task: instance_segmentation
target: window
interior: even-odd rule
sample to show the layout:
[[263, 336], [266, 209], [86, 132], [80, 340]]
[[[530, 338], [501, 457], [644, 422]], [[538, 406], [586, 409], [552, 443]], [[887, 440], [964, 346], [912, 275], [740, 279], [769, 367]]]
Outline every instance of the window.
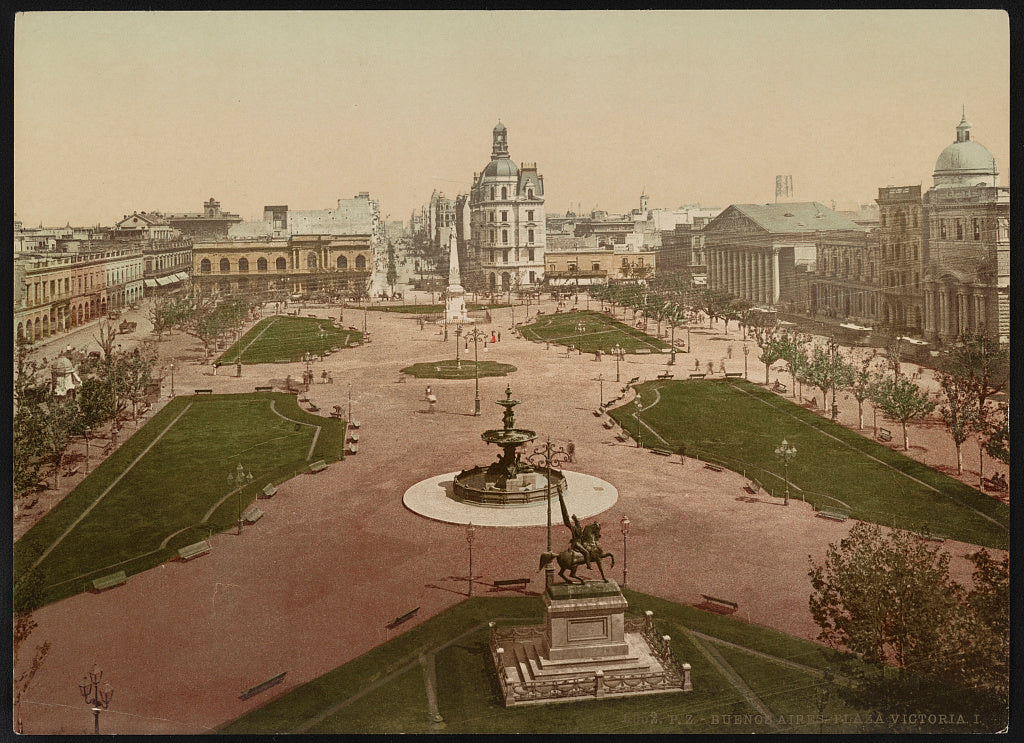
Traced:
[[507, 249], [502, 251], [503, 255], [502, 258], [502, 262], [507, 264], [509, 261], [509, 252]]
[[978, 218], [973, 218], [972, 221], [973, 235], [973, 239], [977, 241], [981, 239], [980, 224]]
[[365, 269], [366, 265], [366, 259], [364, 255], [361, 254], [356, 257], [355, 263], [356, 269]]
[[527, 198], [532, 199], [534, 198], [534, 192], [533, 188], [528, 188], [527, 191]]
[[532, 284], [536, 282], [536, 276], [535, 271], [529, 271], [529, 283]]
[[955, 219], [956, 240], [963, 240], [963, 225], [961, 219]]
[[592, 271], [597, 272], [601, 270], [600, 267], [600, 263], [596, 262], [592, 263]]
[[490, 189], [490, 199], [493, 200], [495, 199], [495, 187], [492, 186]]
[[248, 272], [249, 268], [248, 260], [244, 256], [238, 260], [238, 272]]
[[549, 264], [549, 271], [554, 272], [556, 272], [556, 264], [552, 263], [553, 264]]
[[287, 270], [287, 262], [285, 258], [281, 257], [276, 260], [276, 271], [283, 272]]
[[947, 236], [946, 224], [946, 220], [940, 218], [939, 223], [939, 231], [941, 239], [945, 239]]
[[220, 272], [224, 273], [229, 272], [230, 268], [228, 259], [222, 258], [219, 265], [220, 269]]
[[533, 248], [529, 248], [528, 251], [528, 259], [531, 263], [535, 261], [535, 252]]
[[502, 185], [501, 192], [501, 198], [502, 200], [506, 200], [508, 198], [507, 193], [507, 187], [503, 186]]
[[527, 221], [533, 221], [534, 219], [534, 210], [527, 210], [526, 215], [527, 213]]
[[571, 272], [575, 272], [579, 269], [576, 262], [569, 262], [568, 265], [568, 271]]
[[490, 233], [490, 241], [492, 244], [495, 240], [495, 230], [491, 228]]
[[260, 257], [257, 262], [257, 272], [266, 272], [268, 269], [268, 264], [266, 258]]
[[508, 230], [503, 228], [502, 233], [502, 243], [507, 245], [508, 241]]
[[918, 213], [916, 210], [912, 211], [912, 226], [915, 228], [919, 227], [918, 226]]
[[495, 252], [496, 251], [493, 250], [489, 251], [489, 262], [493, 264], [495, 261]]
[[343, 255], [338, 256], [336, 264], [338, 269], [347, 269], [348, 265], [347, 257]]
[[307, 268], [310, 270], [316, 269], [318, 264], [317, 263], [317, 257], [315, 253], [309, 253], [307, 256]]
[[508, 212], [503, 210], [501, 213], [501, 221], [504, 222], [508, 222]]
[[491, 222], [495, 222], [496, 212], [492, 211], [490, 211], [488, 217], [489, 215], [489, 221]]
[[534, 229], [529, 229], [527, 235], [527, 239], [528, 243], [533, 243], [535, 238], [535, 233]]
[[886, 215], [884, 211], [880, 214], [880, 226], [885, 227], [886, 225]]

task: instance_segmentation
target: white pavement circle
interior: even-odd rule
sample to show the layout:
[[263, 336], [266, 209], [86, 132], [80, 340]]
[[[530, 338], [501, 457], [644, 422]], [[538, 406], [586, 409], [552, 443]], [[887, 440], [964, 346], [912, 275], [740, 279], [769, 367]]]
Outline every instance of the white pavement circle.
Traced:
[[[405, 492], [403, 502], [408, 509], [429, 519], [450, 523], [467, 524], [471, 521], [476, 526], [521, 527], [547, 525], [547, 505], [543, 501], [524, 506], [499, 507], [474, 505], [455, 500], [448, 495], [457, 472], [450, 472], [418, 482]], [[608, 482], [586, 474], [562, 470], [567, 482], [567, 492], [564, 498], [567, 510], [582, 519], [602, 513], [612, 507], [618, 500], [618, 490]], [[561, 524], [561, 514], [556, 498], [552, 498], [552, 524]]]

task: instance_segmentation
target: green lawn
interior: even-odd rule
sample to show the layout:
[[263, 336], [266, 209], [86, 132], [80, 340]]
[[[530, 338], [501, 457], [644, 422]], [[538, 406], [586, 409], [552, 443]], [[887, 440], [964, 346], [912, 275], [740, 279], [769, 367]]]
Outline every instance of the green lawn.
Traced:
[[[402, 369], [401, 373], [420, 378], [449, 379], [472, 379], [476, 378], [475, 364], [471, 357], [468, 361], [463, 358], [458, 366], [455, 359], [418, 363]], [[514, 365], [488, 361], [479, 361], [479, 377], [490, 377], [505, 376], [517, 370]]]
[[[219, 732], [233, 734], [340, 733], [634, 733], [740, 733], [784, 731], [818, 733], [817, 721], [793, 717], [817, 714], [816, 689], [828, 685], [812, 668], [860, 668], [855, 658], [773, 630], [626, 590], [630, 615], [653, 609], [658, 633], [671, 635], [675, 657], [692, 665], [693, 692], [504, 708], [490, 667], [486, 623], [543, 623], [543, 604], [537, 597], [480, 597], [466, 600], [364, 655], [270, 701], [254, 711], [224, 726]], [[694, 646], [686, 631], [692, 630], [768, 654], [769, 658], [711, 643], [728, 664], [770, 711], [774, 719], [765, 721], [725, 674]], [[430, 724], [424, 669], [419, 659], [433, 655], [437, 706], [445, 727], [435, 727]], [[849, 719], [833, 722], [829, 732], [878, 732], [878, 726]], [[834, 693], [824, 715], [856, 714]], [[960, 732], [998, 729], [1003, 723], [998, 720], [985, 720]], [[801, 664], [801, 669], [777, 661]]]
[[301, 361], [306, 353], [319, 355], [344, 347], [361, 343], [364, 335], [360, 332], [336, 327], [330, 320], [324, 319], [283, 316], [275, 316], [261, 320], [219, 358], [221, 364], [233, 364], [239, 361], [244, 364], [270, 363], [280, 361]]
[[[774, 457], [775, 449], [785, 437], [798, 451], [788, 467], [792, 498], [803, 498], [817, 507], [842, 510], [857, 519], [951, 538], [975, 544], [1006, 549], [1008, 544], [1008, 506], [959, 481], [824, 418], [758, 386], [741, 380], [652, 381], [636, 387], [644, 406], [652, 405], [641, 413], [643, 445], [674, 449], [683, 442], [688, 455], [717, 462], [758, 481], [776, 497], [782, 497], [785, 482], [783, 464]], [[631, 403], [609, 413], [636, 438], [635, 408]]]
[[[520, 328], [523, 337], [529, 340], [553, 343], [578, 348], [587, 353], [598, 351], [608, 352], [618, 344], [627, 353], [636, 353], [639, 349], [654, 353], [671, 348], [668, 344], [599, 312], [587, 311], [572, 311], [539, 316], [534, 322]], [[581, 334], [576, 327], [580, 322], [584, 326]]]
[[[438, 314], [444, 311], [446, 305], [442, 304], [386, 305], [372, 305], [367, 308], [371, 311], [393, 312], [407, 314]], [[509, 304], [491, 304], [467, 303], [467, 311], [481, 311], [485, 310], [507, 308]], [[351, 307], [348, 309], [361, 309], [357, 307]]]
[[[176, 555], [176, 550], [236, 525], [239, 497], [231, 496], [209, 513], [234, 488], [227, 479], [240, 462], [253, 476], [252, 483], [240, 491], [243, 510], [266, 484], [283, 482], [316, 460], [334, 461], [343, 455], [344, 421], [318, 417], [299, 409], [295, 396], [282, 393], [251, 393], [236, 395], [181, 396], [171, 401], [94, 471], [14, 545], [13, 566], [16, 581], [52, 546], [35, 570], [42, 575], [46, 602], [56, 600], [91, 588], [91, 580], [123, 569], [129, 575], [154, 567]], [[317, 425], [321, 430], [310, 453]], [[63, 535], [83, 513], [85, 517]]]

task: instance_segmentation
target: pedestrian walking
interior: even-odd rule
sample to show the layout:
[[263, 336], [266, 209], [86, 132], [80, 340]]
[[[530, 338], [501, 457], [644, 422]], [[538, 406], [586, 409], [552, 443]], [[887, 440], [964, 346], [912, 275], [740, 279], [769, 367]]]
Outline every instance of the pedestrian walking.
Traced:
[[694, 366], [694, 370], [695, 372], [699, 371], [700, 367], [700, 360], [696, 358], [695, 357]]
[[733, 356], [733, 348], [730, 344], [727, 348], [727, 357], [731, 360]]
[[725, 359], [721, 359], [719, 369], [720, 373], [725, 374], [726, 372]]
[[714, 372], [714, 366], [713, 361], [708, 360], [707, 364], [706, 373], [709, 374], [713, 374]]
[[502, 332], [498, 331], [497, 335], [497, 339], [500, 343], [501, 339], [501, 333]]
[[567, 455], [569, 463], [575, 463], [575, 447], [574, 442], [570, 440], [567, 445], [566, 450]]
[[236, 364], [236, 375], [237, 377], [241, 377], [242, 367], [241, 363], [239, 362], [237, 363]]

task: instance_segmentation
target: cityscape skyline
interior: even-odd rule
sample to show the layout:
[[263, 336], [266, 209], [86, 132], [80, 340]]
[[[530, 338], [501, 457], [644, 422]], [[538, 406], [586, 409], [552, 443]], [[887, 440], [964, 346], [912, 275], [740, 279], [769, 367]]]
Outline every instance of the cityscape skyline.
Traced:
[[429, 12], [26, 13], [15, 24], [15, 212], [26, 225], [109, 224], [134, 210], [198, 211], [210, 195], [246, 219], [259, 218], [266, 203], [317, 210], [366, 190], [391, 220], [405, 220], [438, 190], [452, 196], [465, 191], [489, 159], [491, 130], [499, 119], [507, 126], [512, 160], [537, 163], [546, 178], [547, 211], [628, 210], [645, 190], [653, 207], [770, 202], [777, 174], [793, 175], [795, 200], [869, 203], [882, 185], [930, 184], [935, 154], [952, 141], [963, 108], [975, 136], [995, 157], [1002, 185], [1009, 185], [1009, 28], [1002, 11], [761, 11]]

